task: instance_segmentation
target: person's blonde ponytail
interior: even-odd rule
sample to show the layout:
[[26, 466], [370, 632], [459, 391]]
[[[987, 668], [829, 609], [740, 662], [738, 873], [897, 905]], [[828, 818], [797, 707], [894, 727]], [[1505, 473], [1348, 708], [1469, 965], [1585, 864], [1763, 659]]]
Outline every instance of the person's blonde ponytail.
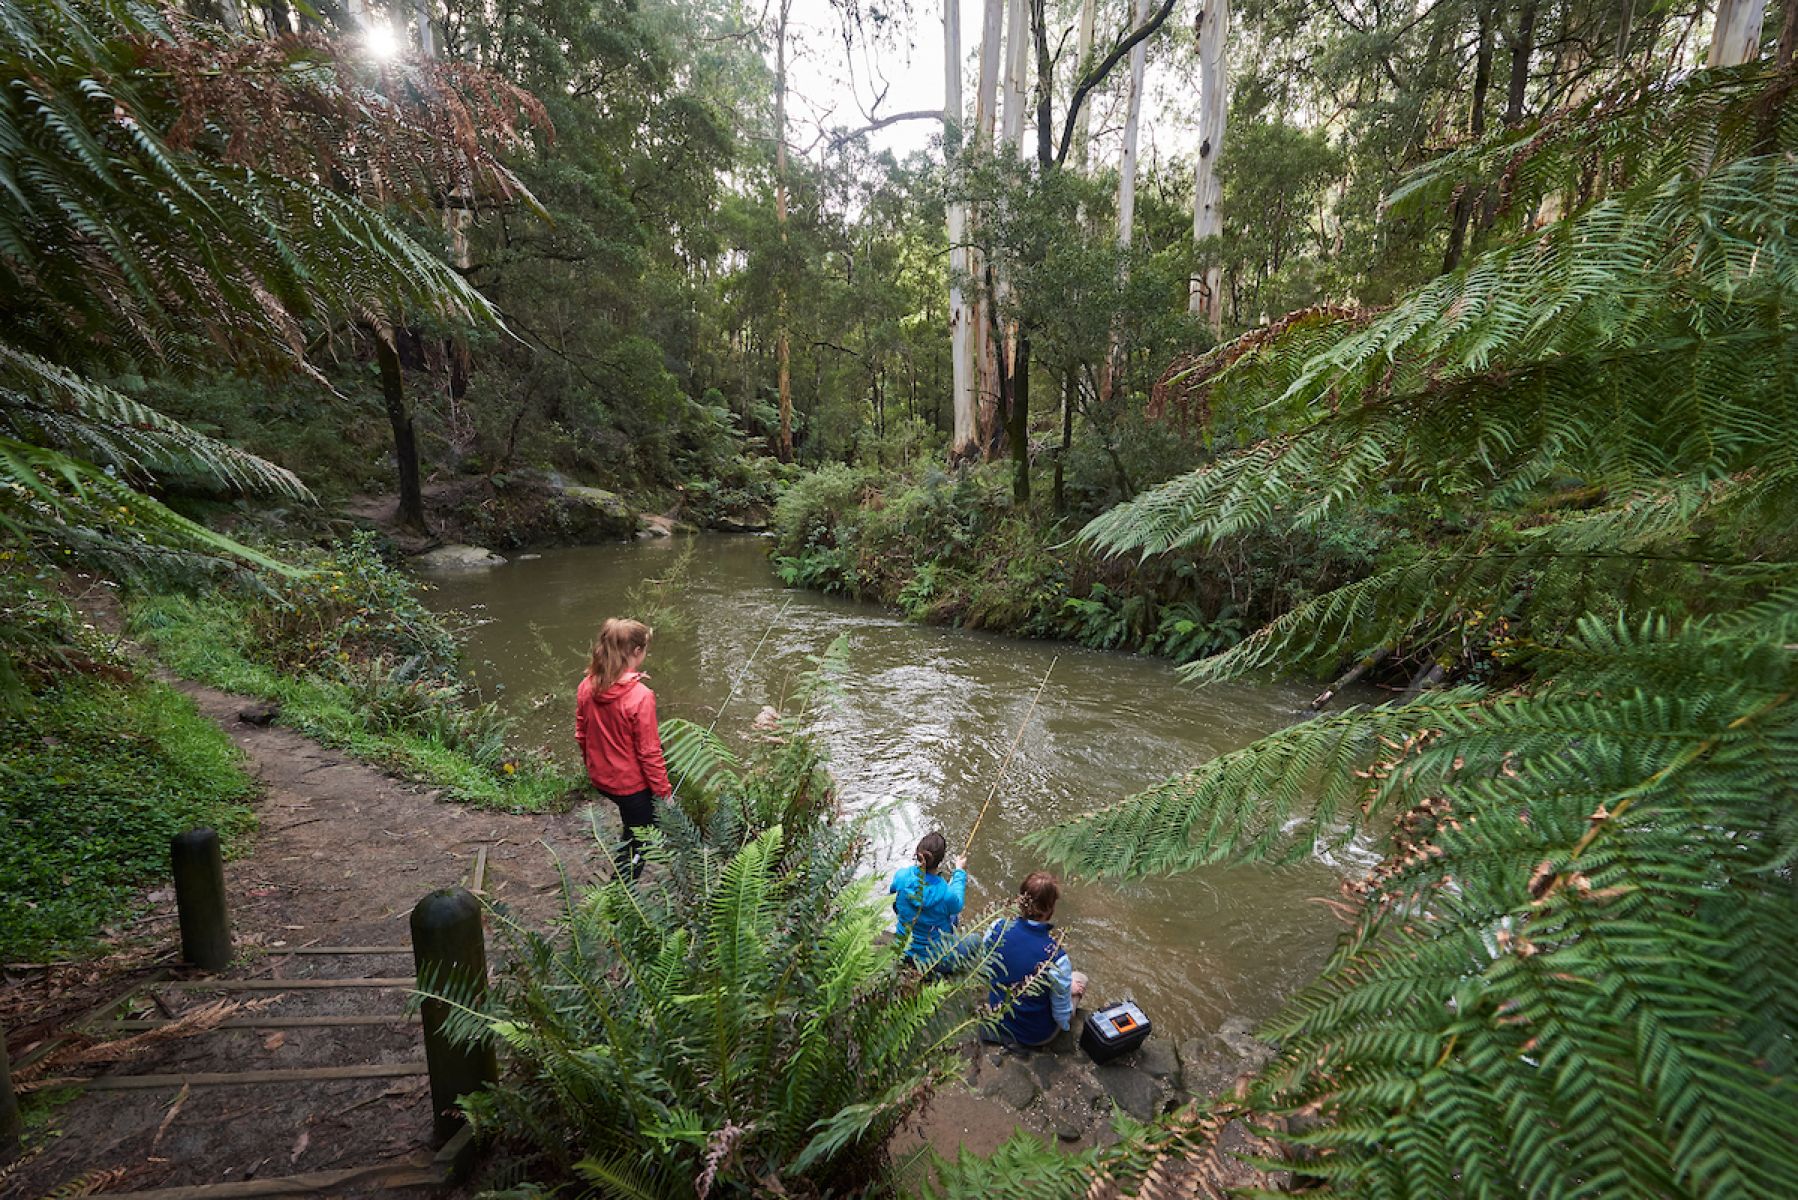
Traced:
[[653, 630], [642, 622], [630, 619], [609, 618], [602, 625], [593, 644], [587, 675], [594, 680], [596, 689], [602, 691], [614, 685], [628, 668], [632, 656], [639, 650], [647, 649]]

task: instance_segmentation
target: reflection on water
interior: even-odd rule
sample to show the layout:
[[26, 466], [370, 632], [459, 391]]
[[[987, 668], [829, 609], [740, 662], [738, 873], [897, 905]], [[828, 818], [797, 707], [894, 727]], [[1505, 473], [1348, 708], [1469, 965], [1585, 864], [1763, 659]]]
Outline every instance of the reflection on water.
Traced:
[[[683, 546], [693, 545], [691, 568], [653, 642], [648, 664], [661, 715], [709, 722], [739, 680], [718, 728], [728, 738], [741, 737], [763, 703], [780, 703], [815, 656], [840, 635], [847, 636], [850, 668], [834, 705], [815, 722], [849, 808], [883, 813], [881, 860], [888, 871], [904, 863], [921, 833], [940, 827], [954, 848], [964, 839], [1051, 659], [1060, 656], [971, 852], [971, 911], [1009, 895], [1035, 862], [1019, 844], [1025, 833], [1122, 797], [1290, 722], [1311, 689], [1288, 685], [1229, 685], [1199, 691], [1180, 685], [1165, 663], [1045, 643], [909, 624], [870, 606], [780, 589], [757, 538], [708, 537], [549, 551], [488, 572], [439, 577], [431, 604], [462, 611], [476, 622], [467, 638], [473, 677], [520, 720], [524, 734], [573, 762], [572, 704], [590, 640], [603, 617], [626, 614], [631, 591], [670, 568]], [[1077, 967], [1090, 973], [1095, 1000], [1134, 997], [1172, 1037], [1193, 1037], [1235, 1013], [1263, 1019], [1320, 965], [1339, 928], [1314, 897], [1333, 896], [1340, 876], [1332, 867], [1314, 863], [1286, 869], [1206, 868], [1175, 878], [1121, 886], [1081, 884], [1066, 890], [1058, 916]]]

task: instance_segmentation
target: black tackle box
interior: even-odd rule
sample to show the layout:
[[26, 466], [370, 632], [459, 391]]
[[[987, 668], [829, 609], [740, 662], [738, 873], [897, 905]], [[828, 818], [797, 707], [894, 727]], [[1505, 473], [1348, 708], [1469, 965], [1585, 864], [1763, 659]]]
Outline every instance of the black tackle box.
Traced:
[[1085, 1018], [1079, 1040], [1079, 1047], [1097, 1064], [1109, 1063], [1137, 1049], [1152, 1032], [1152, 1022], [1134, 1002], [1127, 1001], [1105, 1008]]

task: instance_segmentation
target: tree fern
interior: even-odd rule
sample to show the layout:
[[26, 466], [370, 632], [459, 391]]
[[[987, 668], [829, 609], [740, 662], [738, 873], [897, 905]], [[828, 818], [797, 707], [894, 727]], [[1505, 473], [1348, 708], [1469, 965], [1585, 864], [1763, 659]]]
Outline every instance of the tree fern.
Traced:
[[1320, 519], [1342, 504], [1381, 492], [1415, 496], [1443, 517], [1424, 551], [1313, 600], [1192, 673], [1203, 681], [1294, 662], [1324, 664], [1387, 646], [1450, 665], [1480, 660], [1502, 684], [1468, 685], [1303, 723], [1037, 837], [1036, 846], [1086, 873], [1133, 877], [1218, 861], [1284, 859], [1351, 836], [1390, 835], [1388, 858], [1347, 888], [1360, 910], [1323, 973], [1267, 1029], [1282, 1047], [1250, 1097], [1262, 1111], [1298, 1119], [1282, 1137], [1337, 1192], [1369, 1196], [1782, 1196], [1798, 1193], [1798, 1066], [1790, 965], [1798, 954], [1798, 654], [1798, 399], [1798, 275], [1791, 77], [1756, 67], [1700, 75], [1666, 91], [1613, 92], [1541, 127], [1504, 131], [1425, 170], [1397, 198], [1415, 204], [1477, 183], [1526, 208], [1552, 199], [1566, 215], [1379, 310], [1306, 314], [1180, 367], [1165, 395], [1201, 413], [1213, 391], [1282, 414], [1296, 430], [1149, 491], [1092, 523], [1084, 536], [1110, 551], [1150, 554]]
[[333, 325], [425, 312], [454, 323], [495, 321], [492, 308], [439, 257], [371, 205], [433, 212], [442, 204], [528, 196], [495, 154], [522, 141], [542, 111], [528, 96], [467, 68], [439, 64], [361, 77], [315, 34], [254, 42], [131, 0], [27, 0], [0, 13], [0, 192], [0, 435], [10, 439], [0, 517], [22, 548], [122, 562], [222, 558], [267, 564], [242, 546], [187, 522], [130, 488], [188, 476], [233, 491], [309, 498], [292, 474], [196, 433], [97, 382], [96, 370], [306, 370], [306, 344]]

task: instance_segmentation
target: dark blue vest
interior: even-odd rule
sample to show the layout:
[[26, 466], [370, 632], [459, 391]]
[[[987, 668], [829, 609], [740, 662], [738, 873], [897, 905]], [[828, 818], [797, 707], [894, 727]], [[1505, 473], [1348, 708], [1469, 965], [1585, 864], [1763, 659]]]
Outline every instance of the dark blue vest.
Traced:
[[[999, 928], [996, 959], [993, 968], [993, 985], [989, 991], [989, 1006], [999, 1007], [1010, 997], [1018, 993], [1023, 983], [1062, 952], [1052, 936], [1052, 926], [1034, 926], [1018, 919], [1009, 919]], [[1018, 999], [1010, 1015], [1000, 1020], [1000, 1028], [1006, 1035], [1025, 1045], [1038, 1045], [1051, 1039], [1058, 1031], [1051, 1004], [1051, 987], [1045, 970], [1037, 983]]]

